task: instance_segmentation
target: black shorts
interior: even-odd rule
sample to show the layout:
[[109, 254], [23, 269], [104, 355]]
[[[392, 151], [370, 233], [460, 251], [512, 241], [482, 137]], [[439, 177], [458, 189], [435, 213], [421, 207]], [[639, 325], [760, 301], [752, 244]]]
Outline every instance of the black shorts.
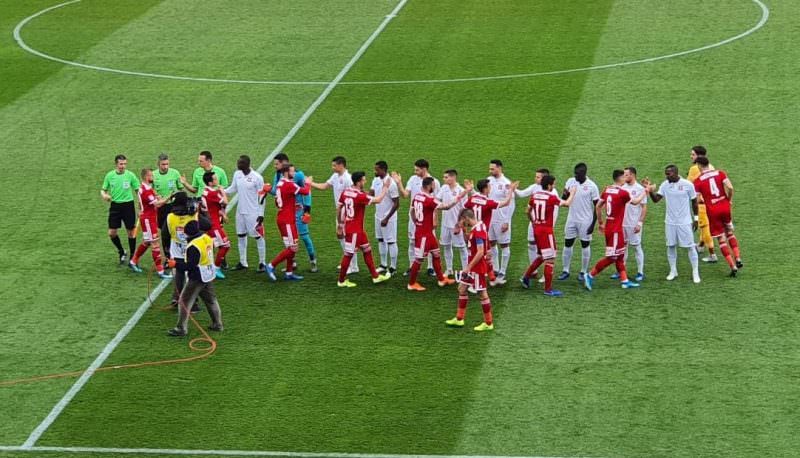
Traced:
[[131, 230], [135, 228], [136, 222], [136, 218], [134, 202], [132, 201], [122, 203], [112, 202], [109, 209], [108, 224], [109, 229], [119, 229], [124, 222], [126, 229]]
[[157, 213], [157, 221], [160, 229], [163, 227], [166, 221], [167, 216], [172, 210], [172, 203], [168, 203], [158, 208]]

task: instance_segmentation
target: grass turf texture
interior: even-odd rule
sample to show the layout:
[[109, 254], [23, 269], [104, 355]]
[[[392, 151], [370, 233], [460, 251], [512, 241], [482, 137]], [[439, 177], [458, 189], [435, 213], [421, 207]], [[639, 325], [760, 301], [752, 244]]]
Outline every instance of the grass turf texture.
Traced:
[[[615, 70], [500, 82], [394, 86], [342, 86], [336, 89], [285, 151], [308, 173], [323, 179], [333, 154], [345, 153], [354, 172], [384, 158], [407, 178], [415, 158], [428, 157], [436, 175], [454, 165], [464, 177], [482, 178], [492, 157], [504, 159], [508, 177], [529, 182], [536, 167], [549, 166], [563, 183], [576, 161], [587, 161], [594, 180], [605, 185], [613, 168], [635, 163], [641, 174], [660, 179], [664, 164], [676, 161], [685, 172], [690, 144], [706, 143], [713, 163], [729, 172], [737, 189], [735, 216], [747, 265], [740, 279], [729, 281], [723, 264], [702, 267], [703, 285], [691, 285], [685, 253], [680, 253], [680, 280], [667, 284], [662, 205], [651, 205], [645, 232], [648, 279], [641, 290], [624, 292], [603, 278], [589, 294], [571, 280], [560, 286], [568, 297], [551, 301], [512, 282], [526, 265], [523, 211], [516, 212], [510, 285], [491, 291], [498, 328], [492, 336], [445, 329], [441, 322], [455, 312], [453, 289], [410, 295], [399, 278], [374, 288], [361, 273], [355, 292], [334, 289], [339, 250], [332, 233], [332, 198], [317, 192], [312, 227], [323, 271], [300, 284], [272, 285], [253, 272], [233, 273], [218, 287], [227, 329], [213, 358], [192, 364], [97, 374], [40, 441], [41, 445], [513, 455], [578, 455], [601, 456], [791, 455], [797, 448], [798, 314], [790, 272], [797, 242], [785, 234], [796, 222], [797, 197], [784, 191], [785, 167], [797, 142], [790, 132], [799, 110], [795, 72], [798, 14], [787, 1], [772, 1], [768, 27], [742, 41], [692, 57]], [[10, 171], [11, 189], [31, 188], [30, 199], [2, 199], [0, 231], [9, 248], [0, 252], [0, 283], [11, 298], [1, 339], [3, 379], [85, 368], [145, 297], [145, 281], [115, 267], [97, 188], [116, 151], [127, 151], [132, 169], [151, 164], [161, 149], [173, 153], [173, 165], [189, 174], [197, 150], [209, 147], [228, 170], [242, 151], [261, 159], [279, 140], [323, 88], [220, 85], [149, 80], [68, 68], [30, 56], [14, 46], [9, 33], [16, 23], [51, 2], [0, 2], [4, 62], [0, 98], [0, 166]], [[757, 22], [759, 9], [748, 1], [660, 2], [419, 2], [411, 1], [356, 65], [345, 81], [445, 78], [553, 70], [611, 63], [689, 49], [734, 35]], [[212, 4], [85, 0], [33, 21], [23, 34], [30, 45], [62, 57], [131, 70], [226, 78], [330, 80], [393, 6], [392, 2], [338, 2], [321, 7], [312, 2], [246, 2], [216, 10]], [[0, 402], [10, 421], [0, 422], [0, 443], [21, 444], [73, 381], [63, 380], [0, 389]], [[109, 365], [187, 355], [187, 347], [164, 336], [174, 317], [154, 306], [110, 358]], [[270, 206], [268, 249], [274, 255], [278, 245]], [[473, 299], [467, 322], [479, 321], [479, 305]], [[402, 241], [407, 203], [403, 202], [399, 227]], [[601, 237], [596, 237], [593, 259], [602, 253]], [[772, 255], [776, 242], [790, 255]], [[405, 266], [405, 242], [400, 243], [401, 268]]]

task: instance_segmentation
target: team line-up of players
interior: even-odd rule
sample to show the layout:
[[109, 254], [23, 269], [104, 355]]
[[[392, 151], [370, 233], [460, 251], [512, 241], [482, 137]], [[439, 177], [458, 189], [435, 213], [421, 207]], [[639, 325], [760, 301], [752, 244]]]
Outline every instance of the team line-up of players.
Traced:
[[[537, 169], [535, 183], [523, 189], [503, 175], [503, 161], [490, 160], [488, 177], [475, 183], [466, 179], [459, 185], [457, 170], [445, 170], [442, 184], [430, 174], [427, 160], [416, 160], [414, 175], [406, 182], [383, 161], [376, 162], [371, 186], [367, 189], [366, 172], [348, 173], [346, 160], [339, 155], [332, 160], [333, 173], [326, 182], [318, 182], [298, 170], [283, 153], [274, 158], [275, 176], [271, 183], [265, 183], [262, 176], [251, 168], [248, 156], [240, 157], [231, 184], [223, 169], [213, 165], [210, 152], [202, 152], [191, 183], [170, 168], [167, 156], [160, 156], [158, 171], [142, 170], [142, 183], [130, 182], [128, 186], [137, 190], [143, 239], [128, 265], [140, 272], [139, 259], [150, 246], [158, 273], [166, 278], [157, 245], [159, 226], [169, 238], [168, 257], [181, 259], [190, 241], [199, 235], [185, 233], [186, 224], [196, 216], [163, 212], [173, 199], [185, 206], [181, 188], [199, 195], [204, 218], [200, 224], [208, 239], [207, 251], [184, 275], [195, 269], [206, 272], [200, 279], [224, 278], [224, 258], [231, 245], [222, 225], [227, 221], [228, 196], [238, 194], [236, 222], [240, 259], [234, 270], [247, 269], [247, 237], [256, 238], [259, 254], [259, 269], [277, 282], [276, 269], [285, 262], [284, 280], [303, 280], [295, 271], [295, 257], [302, 239], [309, 255], [312, 271], [317, 271], [316, 256], [309, 232], [312, 189], [332, 190], [336, 207], [337, 233], [343, 252], [337, 285], [346, 289], [357, 286], [347, 276], [358, 269], [354, 256], [360, 251], [374, 283], [386, 282], [397, 270], [397, 215], [401, 196], [410, 199], [408, 236], [409, 250], [408, 290], [425, 291], [417, 276], [427, 258], [429, 272], [441, 287], [459, 283], [459, 314], [447, 324], [462, 327], [468, 292], [479, 294], [484, 308], [484, 321], [476, 330], [492, 329], [491, 308], [486, 288], [506, 283], [506, 271], [510, 257], [511, 225], [516, 197], [527, 198], [529, 267], [519, 281], [527, 289], [543, 269], [544, 295], [556, 297], [563, 293], [553, 288], [556, 248], [553, 229], [560, 207], [568, 207], [560, 281], [569, 278], [574, 241], [580, 240], [582, 261], [578, 280], [591, 291], [596, 276], [613, 263], [622, 288], [636, 288], [644, 278], [644, 254], [640, 243], [648, 199], [666, 202], [665, 232], [670, 270], [667, 281], [677, 278], [677, 247], [687, 248], [695, 284], [700, 282], [699, 261], [693, 233], [700, 224], [717, 242], [735, 277], [742, 263], [731, 217], [732, 183], [725, 173], [710, 165], [704, 147], [696, 146], [691, 151], [693, 163], [688, 179], [681, 178], [675, 165], [665, 167], [665, 180], [657, 188], [648, 178], [639, 183], [633, 167], [613, 171], [611, 184], [602, 191], [587, 175], [587, 165], [576, 164], [573, 177], [567, 180], [560, 195], [556, 192], [556, 179], [545, 169]], [[274, 199], [277, 210], [276, 222], [285, 248], [268, 264], [264, 239], [264, 203], [269, 194]], [[369, 239], [364, 227], [365, 208], [375, 205], [375, 233], [380, 249], [380, 265], [375, 267]], [[605, 235], [605, 255], [590, 269], [590, 243], [596, 226]], [[112, 202], [108, 223], [113, 240], [120, 222], [113, 219], [114, 207], [108, 176], [102, 192]], [[629, 249], [635, 250], [638, 271], [633, 281], [627, 277], [626, 262]], [[454, 269], [454, 248], [460, 253], [461, 271]], [[116, 175], [127, 173], [118, 155]], [[446, 268], [442, 269], [440, 245], [444, 250]], [[116, 243], [123, 263], [126, 257], [117, 239]], [[441, 227], [439, 239], [434, 232], [437, 226]]]

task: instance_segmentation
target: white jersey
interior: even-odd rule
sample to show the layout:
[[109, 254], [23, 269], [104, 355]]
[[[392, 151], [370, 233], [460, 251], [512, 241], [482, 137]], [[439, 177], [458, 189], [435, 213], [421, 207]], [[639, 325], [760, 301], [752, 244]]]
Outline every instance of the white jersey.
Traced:
[[598, 187], [592, 180], [587, 177], [583, 183], [579, 183], [574, 177], [567, 180], [564, 188], [568, 190], [577, 186], [576, 194], [568, 210], [567, 222], [591, 223], [595, 217], [595, 201], [599, 199], [600, 195]]
[[693, 184], [684, 178], [680, 178], [677, 182], [671, 183], [665, 180], [660, 186], [657, 193], [665, 198], [666, 202], [666, 214], [665, 221], [667, 225], [691, 225], [693, 221], [691, 210], [691, 200], [695, 199], [697, 195]]
[[522, 190], [517, 189], [515, 192], [517, 197], [520, 198], [529, 197], [535, 193], [542, 190], [541, 185], [535, 183]]
[[[375, 206], [375, 218], [383, 220], [393, 207], [393, 199], [399, 198], [399, 190], [397, 184], [394, 180], [390, 179], [390, 184], [389, 189], [383, 200]], [[379, 196], [383, 190], [384, 180], [378, 177], [374, 177], [371, 188], [375, 196]], [[390, 219], [393, 220], [397, 218], [397, 212], [395, 212]]]
[[[421, 178], [416, 175], [412, 175], [408, 180], [406, 186], [406, 190], [410, 193], [409, 197], [412, 201], [416, 195], [422, 190], [422, 182], [425, 177]], [[440, 187], [440, 183], [438, 179], [434, 178], [434, 188], [432, 194], [434, 196], [437, 194]]]
[[[637, 226], [643, 210], [642, 205], [648, 204], [647, 203], [648, 198], [646, 197], [641, 201], [640, 205], [633, 205], [629, 203], [626, 206], [625, 214], [623, 222], [623, 227], [633, 227]], [[632, 201], [637, 198], [642, 194], [646, 192], [643, 186], [637, 182], [631, 184], [622, 184], [622, 189], [626, 190], [630, 195]]]
[[225, 189], [225, 193], [229, 195], [234, 193], [238, 193], [238, 201], [236, 215], [254, 215], [263, 216], [264, 212], [264, 206], [259, 203], [260, 197], [258, 193], [263, 189], [264, 184], [263, 177], [253, 169], [246, 176], [241, 170], [237, 170], [234, 174], [229, 187]]
[[341, 174], [333, 173], [327, 182], [332, 188], [333, 192], [334, 204], [338, 206], [340, 197], [343, 191], [353, 185], [350, 173], [346, 170]]
[[[504, 176], [497, 178], [490, 176], [487, 178], [491, 184], [489, 198], [499, 203], [504, 202], [508, 197], [511, 190], [511, 181]], [[509, 205], [505, 207], [496, 209], [492, 216], [492, 225], [510, 223], [513, 214], [515, 209], [515, 201], [512, 199]]]
[[[442, 212], [442, 227], [452, 229], [458, 225], [459, 214], [463, 208], [463, 200], [449, 209]], [[447, 185], [441, 187], [435, 197], [444, 204], [447, 205], [456, 200], [458, 197], [464, 190], [460, 185], [456, 184], [454, 188], [451, 188]]]

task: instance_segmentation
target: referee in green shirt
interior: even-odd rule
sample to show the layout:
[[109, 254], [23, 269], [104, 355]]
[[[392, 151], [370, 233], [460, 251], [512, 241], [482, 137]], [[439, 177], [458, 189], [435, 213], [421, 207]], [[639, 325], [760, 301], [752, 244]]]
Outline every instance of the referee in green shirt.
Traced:
[[[167, 198], [173, 194], [184, 189], [179, 171], [171, 168], [168, 154], [163, 153], [158, 156], [158, 169], [154, 176], [153, 186], [157, 196], [161, 198]], [[172, 210], [172, 202], [168, 201], [166, 204], [158, 208], [157, 220], [159, 229], [163, 227], [167, 216]], [[170, 241], [171, 237], [169, 231], [161, 231], [161, 236], [162, 250], [165, 254], [165, 259], [170, 259]]]
[[181, 175], [181, 181], [188, 191], [194, 194], [201, 197], [205, 184], [203, 180], [203, 175], [207, 172], [214, 172], [218, 179], [220, 187], [224, 188], [229, 186], [229, 181], [226, 172], [221, 168], [213, 164], [213, 157], [211, 152], [207, 151], [202, 151], [198, 157], [198, 167], [194, 170], [191, 184]]
[[115, 157], [116, 168], [106, 174], [100, 193], [103, 200], [110, 202], [108, 221], [108, 234], [112, 242], [118, 251], [120, 264], [125, 264], [128, 256], [123, 249], [117, 230], [124, 224], [128, 234], [129, 254], [134, 253], [136, 246], [136, 219], [134, 199], [141, 183], [135, 173], [126, 170], [127, 159], [124, 155], [120, 154]]

